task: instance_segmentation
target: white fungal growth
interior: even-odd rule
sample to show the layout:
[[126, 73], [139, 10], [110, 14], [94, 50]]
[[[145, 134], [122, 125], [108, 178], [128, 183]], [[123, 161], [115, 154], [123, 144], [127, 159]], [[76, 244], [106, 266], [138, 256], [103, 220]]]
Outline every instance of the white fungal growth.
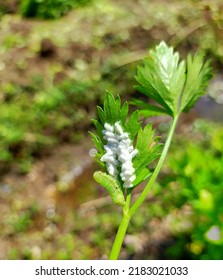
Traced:
[[113, 126], [105, 122], [104, 128], [106, 128], [102, 131], [103, 137], [106, 141], [106, 145], [104, 145], [105, 153], [102, 157], [101, 161], [105, 162], [107, 167], [108, 173], [117, 179], [119, 174], [122, 180], [124, 188], [129, 188], [133, 187], [133, 182], [136, 178], [135, 174], [135, 170], [132, 163], [132, 159], [135, 157], [138, 152], [133, 146], [129, 137], [128, 133], [124, 132], [120, 122], [116, 122]]

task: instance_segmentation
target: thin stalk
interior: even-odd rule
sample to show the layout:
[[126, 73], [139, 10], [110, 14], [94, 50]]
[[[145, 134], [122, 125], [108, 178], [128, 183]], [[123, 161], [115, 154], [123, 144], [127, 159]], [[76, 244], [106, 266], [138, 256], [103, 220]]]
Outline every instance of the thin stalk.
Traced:
[[111, 251], [109, 258], [109, 260], [117, 260], [119, 256], [124, 239], [128, 226], [131, 216], [135, 213], [138, 208], [143, 202], [147, 196], [149, 191], [153, 185], [158, 175], [166, 157], [169, 147], [171, 143], [175, 128], [178, 120], [178, 116], [174, 117], [169, 131], [168, 136], [163, 149], [161, 156], [153, 173], [149, 181], [141, 194], [137, 200], [130, 209], [131, 193], [131, 191], [127, 192], [126, 200], [126, 204], [123, 208], [123, 217], [118, 229], [113, 245]]
[[149, 181], [145, 187], [143, 191], [139, 197], [130, 209], [129, 212], [130, 216], [132, 216], [147, 197], [149, 191], [153, 185], [158, 175], [166, 157], [169, 147], [171, 143], [175, 128], [178, 120], [178, 116], [177, 116], [175, 117], [174, 117], [169, 131], [168, 136], [163, 149], [162, 153], [155, 169]]
[[129, 209], [131, 198], [131, 194], [132, 193], [128, 192], [126, 198], [126, 204], [127, 205], [123, 206], [123, 215], [122, 220], [119, 226], [114, 242], [110, 253], [109, 260], [117, 260], [119, 256], [124, 239], [126, 232], [128, 227], [129, 221], [131, 217], [129, 214]]

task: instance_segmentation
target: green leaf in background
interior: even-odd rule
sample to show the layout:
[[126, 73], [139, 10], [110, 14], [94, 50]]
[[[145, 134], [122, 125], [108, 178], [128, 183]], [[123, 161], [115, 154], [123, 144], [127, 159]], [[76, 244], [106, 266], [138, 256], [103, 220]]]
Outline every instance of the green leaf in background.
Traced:
[[147, 178], [150, 174], [150, 172], [148, 172], [148, 165], [157, 158], [158, 158], [160, 154], [161, 144], [157, 144], [158, 138], [159, 137], [154, 137], [155, 132], [152, 128], [151, 122], [144, 127], [144, 129], [140, 128], [140, 129], [137, 136], [136, 143], [136, 149], [138, 150], [138, 154], [136, 156], [133, 160], [133, 164], [136, 172], [136, 179], [134, 183], [138, 184]]
[[91, 2], [91, 0], [20, 0], [19, 2], [18, 0], [20, 7], [20, 13], [21, 13], [23, 17], [34, 17], [44, 19], [56, 19], [68, 13], [71, 9], [75, 7], [82, 6]]
[[166, 114], [166, 111], [160, 107], [159, 106], [155, 106], [144, 102], [140, 100], [135, 98], [136, 99], [132, 99], [130, 103], [139, 107], [143, 109], [138, 110], [140, 115], [148, 117], [155, 116], [163, 114]]
[[140, 104], [143, 109], [143, 113], [145, 116], [147, 110], [149, 115], [154, 115], [154, 113], [162, 113], [167, 114], [173, 117], [180, 114], [183, 111], [188, 111], [194, 104], [200, 96], [204, 94], [206, 89], [208, 80], [212, 77], [211, 70], [208, 62], [204, 63], [202, 54], [197, 54], [193, 57], [189, 55], [186, 61], [179, 61], [179, 54], [173, 51], [173, 47], [168, 47], [165, 42], [161, 42], [154, 50], [150, 50], [148, 56], [143, 61], [143, 66], [138, 67], [136, 79], [139, 83], [136, 87], [139, 91], [156, 101], [161, 107], [158, 106], [146, 107], [147, 103], [143, 102]]
[[130, 137], [133, 141], [134, 138], [138, 132], [141, 126], [141, 124], [142, 123], [138, 122], [138, 111], [134, 111], [132, 115], [130, 117], [125, 126], [125, 127], [127, 131], [128, 133], [129, 131]]

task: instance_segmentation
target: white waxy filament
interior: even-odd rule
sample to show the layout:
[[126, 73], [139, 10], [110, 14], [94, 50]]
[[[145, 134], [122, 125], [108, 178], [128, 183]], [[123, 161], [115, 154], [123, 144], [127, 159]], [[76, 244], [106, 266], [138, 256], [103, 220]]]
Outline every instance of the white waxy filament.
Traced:
[[[102, 131], [103, 137], [106, 141], [106, 145], [104, 145], [105, 153], [102, 157], [101, 161], [106, 163], [106, 168], [107, 166], [108, 173], [117, 179], [119, 174], [122, 180], [124, 188], [129, 188], [133, 187], [133, 182], [136, 178], [135, 174], [135, 170], [132, 163], [132, 159], [135, 157], [138, 152], [133, 146], [129, 137], [128, 133], [124, 132], [120, 122], [116, 122], [113, 126], [105, 122], [104, 128], [106, 128]], [[118, 173], [120, 169], [120, 174]]]

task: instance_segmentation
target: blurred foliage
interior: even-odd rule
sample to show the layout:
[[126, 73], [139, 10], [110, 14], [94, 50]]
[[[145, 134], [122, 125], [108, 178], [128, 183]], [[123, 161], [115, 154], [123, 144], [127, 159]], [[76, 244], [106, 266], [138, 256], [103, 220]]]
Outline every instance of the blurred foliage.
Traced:
[[56, 19], [66, 14], [74, 7], [75, 7], [89, 3], [92, 0], [20, 0], [20, 13], [25, 17], [32, 17], [46, 19]]
[[0, 152], [0, 161], [5, 162], [17, 162], [19, 165], [19, 170], [23, 172], [29, 171], [31, 157], [40, 155], [46, 151], [46, 149], [52, 148], [62, 142], [77, 142], [82, 138], [84, 131], [89, 127], [91, 120], [94, 116], [93, 106], [96, 106], [96, 100], [100, 100], [100, 96], [103, 88], [113, 88], [113, 81], [115, 81], [115, 76], [109, 81], [110, 76], [104, 78], [99, 84], [97, 81], [85, 80], [77, 81], [73, 79], [67, 79], [56, 85], [44, 85], [43, 80], [38, 78], [38, 82], [34, 82], [30, 84], [28, 89], [29, 93], [22, 87], [10, 84], [4, 85], [4, 95], [2, 95], [3, 102], [1, 106], [0, 119], [0, 137], [1, 141]]
[[168, 218], [171, 230], [176, 237], [176, 242], [174, 246], [168, 248], [166, 253], [168, 258], [173, 258], [180, 259], [188, 256], [193, 259], [222, 259], [223, 255], [222, 247], [223, 245], [223, 230], [222, 226], [223, 212], [222, 197], [223, 199], [223, 182], [221, 176], [223, 169], [223, 148], [222, 144], [223, 138], [223, 126], [199, 120], [194, 123], [194, 128], [189, 137], [178, 136], [169, 154], [167, 169], [165, 176], [160, 182], [163, 204], [166, 205], [164, 215], [172, 212]]
[[[12, 160], [13, 156], [17, 158], [22, 158], [28, 156], [29, 152], [34, 152], [41, 148], [42, 145], [50, 145], [54, 144], [58, 141], [55, 137], [57, 133], [66, 128], [68, 129], [72, 129], [73, 125], [79, 121], [83, 121], [86, 116], [84, 112], [78, 114], [74, 114], [77, 103], [72, 106], [74, 111], [66, 110], [67, 104], [74, 103], [72, 99], [72, 93], [69, 95], [57, 87], [53, 87], [37, 91], [31, 101], [30, 96], [23, 93], [20, 88], [20, 96], [18, 96], [18, 90], [10, 88], [10, 92], [6, 92], [5, 98], [10, 100], [3, 103], [1, 110], [0, 121], [1, 119], [0, 132], [2, 141], [1, 142], [1, 153], [0, 151], [1, 160], [5, 161]], [[60, 118], [57, 117], [57, 110], [61, 110]], [[16, 149], [21, 154], [16, 156]]]
[[[95, 116], [95, 104], [101, 104], [105, 90], [122, 95], [126, 100], [131, 95], [137, 96], [133, 89], [136, 63], [145, 56], [148, 48], [163, 40], [178, 49], [183, 56], [190, 51], [203, 50], [212, 61], [216, 72], [222, 69], [223, 55], [223, 9], [221, 0], [211, 1], [177, 1], [148, 1], [102, 0], [94, 1], [82, 8], [69, 10], [70, 16], [51, 21], [20, 18], [18, 0], [6, 0], [0, 2], [0, 100], [1, 104], [0, 117], [0, 167], [9, 172], [9, 165], [18, 166], [20, 171], [28, 172], [37, 156], [52, 151], [56, 153], [58, 145], [64, 142], [73, 142], [81, 139]], [[130, 226], [122, 258], [178, 258], [211, 259], [222, 258], [222, 202], [223, 131], [221, 125], [205, 122], [196, 122], [190, 135], [186, 138], [182, 134], [177, 137], [170, 153], [159, 182], [138, 214], [134, 217]], [[120, 217], [110, 205], [97, 208], [84, 214], [78, 209], [70, 207], [66, 214], [59, 212], [62, 206], [58, 205], [58, 216], [54, 219], [47, 218], [42, 206], [43, 193], [35, 198], [40, 210], [32, 210], [29, 205], [22, 208], [15, 207], [14, 203], [20, 201], [24, 203], [30, 201], [30, 196], [21, 197], [20, 180], [10, 194], [5, 186], [0, 185], [2, 218], [0, 223], [1, 251], [4, 258], [17, 259], [91, 259], [106, 258], [110, 248], [110, 241], [114, 236]], [[154, 228], [167, 222], [173, 235], [163, 238], [161, 229], [154, 233]], [[53, 7], [49, 14], [57, 17], [63, 14]], [[140, 246], [141, 254], [137, 249], [143, 238], [140, 234], [151, 237]], [[63, 221], [71, 211], [72, 215], [68, 222]], [[43, 1], [49, 5], [53, 2], [58, 5], [59, 1]], [[65, 13], [68, 1], [63, 1]], [[86, 191], [85, 202], [89, 198]], [[164, 121], [160, 126], [167, 126]], [[159, 252], [153, 250], [157, 246]]]

